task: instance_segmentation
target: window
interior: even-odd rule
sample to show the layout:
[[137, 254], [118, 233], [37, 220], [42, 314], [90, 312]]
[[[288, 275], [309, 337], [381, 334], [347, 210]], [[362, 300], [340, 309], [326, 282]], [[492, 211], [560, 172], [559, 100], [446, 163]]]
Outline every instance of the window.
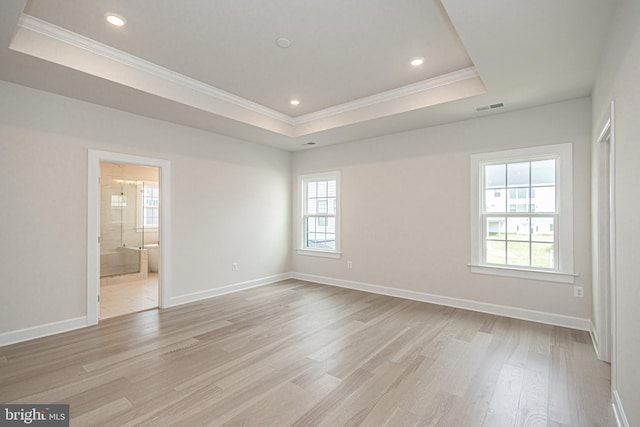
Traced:
[[301, 204], [299, 249], [298, 254], [321, 256], [339, 258], [339, 245], [339, 171], [321, 174], [299, 176], [299, 184]]
[[158, 183], [148, 182], [138, 183], [138, 213], [137, 226], [138, 230], [153, 228], [158, 228], [159, 222], [159, 215], [160, 197]]
[[473, 155], [472, 160], [472, 235], [471, 272], [512, 276], [573, 283], [572, 172], [572, 152], [571, 143]]

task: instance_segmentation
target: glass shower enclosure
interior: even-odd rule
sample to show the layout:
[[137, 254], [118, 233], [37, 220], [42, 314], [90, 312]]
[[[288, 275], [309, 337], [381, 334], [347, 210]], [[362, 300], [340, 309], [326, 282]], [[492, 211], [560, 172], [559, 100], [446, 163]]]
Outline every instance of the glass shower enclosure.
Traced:
[[143, 233], [138, 233], [136, 229], [136, 204], [138, 187], [136, 182], [130, 182], [120, 179], [113, 179], [109, 182], [102, 186], [101, 245], [101, 277], [120, 274], [135, 273], [140, 272], [140, 250], [143, 246]]
[[106, 163], [101, 163], [101, 214], [100, 277], [134, 273], [139, 273], [141, 269], [142, 250], [145, 244], [145, 227], [154, 226], [157, 234], [158, 215], [158, 197], [157, 183], [145, 184], [145, 180], [130, 179], [135, 166]]

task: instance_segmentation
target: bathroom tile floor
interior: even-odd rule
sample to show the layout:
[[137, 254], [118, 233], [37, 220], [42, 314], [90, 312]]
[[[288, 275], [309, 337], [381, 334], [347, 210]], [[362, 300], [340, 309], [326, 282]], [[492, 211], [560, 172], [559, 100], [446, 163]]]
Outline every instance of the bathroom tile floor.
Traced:
[[105, 278], [101, 279], [100, 288], [100, 318], [104, 319], [158, 307], [158, 277], [157, 273], [150, 273], [147, 279], [134, 279], [130, 281], [119, 283], [115, 283], [109, 278]]

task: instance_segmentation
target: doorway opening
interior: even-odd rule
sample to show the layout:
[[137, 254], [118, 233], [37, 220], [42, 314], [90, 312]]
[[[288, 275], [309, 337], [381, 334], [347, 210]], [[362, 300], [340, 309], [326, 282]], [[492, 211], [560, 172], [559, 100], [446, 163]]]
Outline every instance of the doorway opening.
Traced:
[[100, 319], [104, 319], [158, 307], [158, 257], [160, 241], [159, 228], [159, 214], [161, 202], [159, 191], [159, 168], [153, 167], [107, 162], [100, 162]]
[[166, 297], [169, 293], [171, 267], [170, 198], [170, 161], [94, 150], [88, 150], [88, 179], [87, 302], [87, 320], [90, 325], [97, 324], [98, 320], [157, 307], [167, 308]]

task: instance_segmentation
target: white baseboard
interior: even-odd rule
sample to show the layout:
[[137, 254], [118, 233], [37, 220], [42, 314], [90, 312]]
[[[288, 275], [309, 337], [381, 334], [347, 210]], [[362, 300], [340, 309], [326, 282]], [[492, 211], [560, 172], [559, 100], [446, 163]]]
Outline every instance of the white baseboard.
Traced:
[[[266, 285], [291, 278], [390, 296], [464, 309], [520, 319], [553, 325], [561, 326], [579, 330], [590, 331], [591, 325], [590, 320], [556, 314], [498, 305], [413, 291], [399, 289], [357, 282], [299, 273], [284, 273], [258, 279], [170, 298], [168, 306], [175, 306]], [[76, 318], [0, 333], [0, 346], [7, 345], [90, 326], [86, 316]]]
[[26, 328], [18, 330], [0, 333], [0, 346], [4, 346], [42, 337], [65, 332], [88, 326], [87, 316], [84, 316], [50, 323]]
[[631, 427], [627, 419], [618, 394], [617, 390], [613, 390], [612, 395], [612, 404], [614, 413], [618, 426], [619, 427]]
[[169, 302], [168, 307], [180, 305], [198, 301], [222, 295], [257, 287], [292, 278], [291, 273], [284, 273], [254, 280], [249, 281], [206, 290], [169, 298]]
[[590, 331], [590, 320], [581, 318], [500, 305], [425, 293], [357, 282], [299, 273], [292, 273], [291, 277], [302, 280], [368, 292], [441, 305], [508, 317], [585, 331]]
[[[0, 346], [3, 346], [65, 332], [89, 326], [87, 316], [80, 317], [31, 327], [18, 330], [0, 333]], [[199, 292], [170, 298], [169, 306], [174, 306], [243, 290], [265, 285], [290, 278], [292, 273], [285, 273], [254, 280]]]

